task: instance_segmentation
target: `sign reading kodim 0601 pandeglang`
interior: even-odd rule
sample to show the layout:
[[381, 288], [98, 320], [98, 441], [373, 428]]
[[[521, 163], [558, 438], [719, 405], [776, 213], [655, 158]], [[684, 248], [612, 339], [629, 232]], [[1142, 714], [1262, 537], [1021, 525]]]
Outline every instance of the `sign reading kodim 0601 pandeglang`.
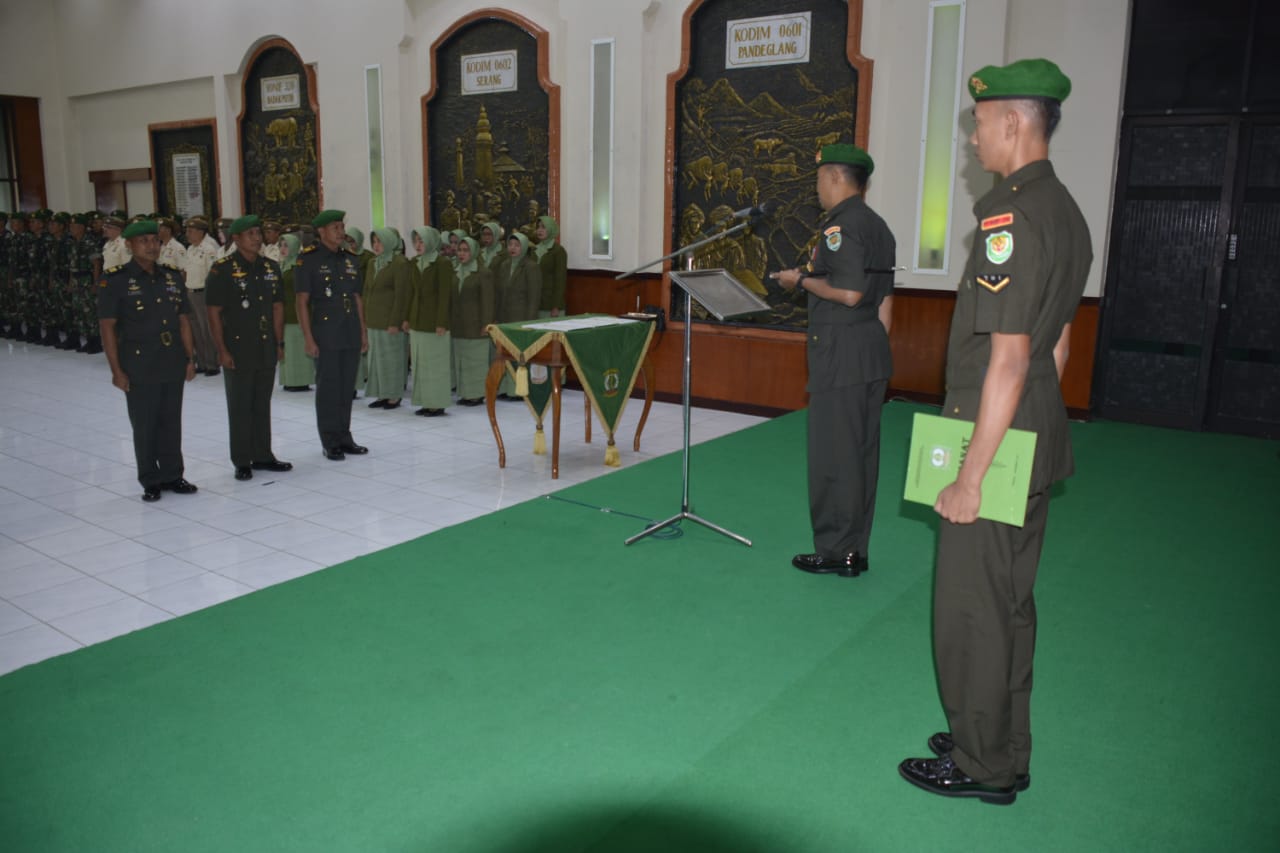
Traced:
[[512, 50], [482, 54], [463, 55], [461, 59], [461, 95], [484, 94], [498, 92], [510, 92], [518, 90], [517, 70], [517, 51]]
[[811, 12], [789, 14], [727, 21], [726, 26], [726, 52], [725, 65], [727, 69], [805, 63], [809, 62], [811, 27]]

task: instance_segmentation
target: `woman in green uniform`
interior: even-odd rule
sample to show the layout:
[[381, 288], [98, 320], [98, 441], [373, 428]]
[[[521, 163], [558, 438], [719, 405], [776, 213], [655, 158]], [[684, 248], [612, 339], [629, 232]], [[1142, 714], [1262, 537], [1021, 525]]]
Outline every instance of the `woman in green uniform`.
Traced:
[[400, 242], [392, 228], [374, 229], [370, 242], [376, 256], [367, 269], [363, 298], [369, 342], [368, 374], [365, 395], [374, 399], [369, 408], [395, 409], [400, 405], [407, 378], [407, 369], [404, 343], [401, 336], [407, 315], [411, 286], [410, 263], [397, 251]]
[[452, 303], [457, 284], [452, 264], [441, 252], [442, 236], [438, 230], [429, 226], [414, 229], [412, 239], [417, 254], [412, 263], [412, 285], [407, 324], [409, 331], [413, 372], [412, 403], [419, 407], [414, 413], [419, 416], [436, 417], [443, 415], [451, 400], [451, 382], [450, 371], [452, 342], [450, 330]]
[[[506, 255], [493, 267], [496, 291], [496, 323], [508, 323], [536, 319], [539, 313], [542, 283], [542, 275], [538, 264], [530, 255], [528, 238], [517, 230], [508, 238]], [[510, 375], [504, 374], [499, 391], [500, 399], [519, 399], [514, 396], [515, 385]]]
[[559, 229], [556, 220], [549, 216], [540, 216], [535, 233], [536, 244], [535, 252], [542, 275], [541, 301], [539, 313], [540, 317], [559, 316], [565, 313], [565, 294], [567, 279], [567, 253], [558, 242]]
[[301, 239], [293, 233], [281, 237], [281, 263], [284, 298], [284, 359], [279, 366], [279, 380], [284, 390], [293, 392], [308, 391], [315, 378], [315, 363], [305, 352], [305, 339], [298, 321], [295, 301], [294, 270], [301, 247]]
[[451, 312], [451, 329], [454, 359], [455, 385], [460, 405], [477, 406], [483, 403], [486, 376], [489, 366], [490, 340], [484, 329], [495, 320], [495, 288], [492, 274], [478, 265], [478, 244], [473, 238], [465, 237], [457, 245], [457, 289], [454, 295]]

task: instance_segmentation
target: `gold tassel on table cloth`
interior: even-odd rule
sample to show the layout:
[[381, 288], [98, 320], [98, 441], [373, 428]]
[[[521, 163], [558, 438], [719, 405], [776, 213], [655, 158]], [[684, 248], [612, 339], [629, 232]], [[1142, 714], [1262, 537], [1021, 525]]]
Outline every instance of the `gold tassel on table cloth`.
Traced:
[[541, 421], [539, 421], [537, 425], [534, 439], [533, 452], [536, 455], [545, 455], [547, 451], [545, 435]]
[[612, 434], [610, 433], [604, 462], [607, 467], [621, 467], [620, 453], [614, 442]]
[[529, 371], [526, 365], [522, 364], [518, 366], [515, 375], [515, 396], [522, 397], [528, 397], [529, 391]]

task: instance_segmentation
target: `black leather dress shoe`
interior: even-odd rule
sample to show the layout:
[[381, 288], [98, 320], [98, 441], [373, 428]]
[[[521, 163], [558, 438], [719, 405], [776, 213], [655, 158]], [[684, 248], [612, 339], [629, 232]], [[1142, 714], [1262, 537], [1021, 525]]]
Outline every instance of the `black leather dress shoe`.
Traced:
[[[941, 757], [949, 755], [954, 747], [954, 742], [949, 732], [937, 732], [928, 739], [928, 747], [935, 755]], [[1029, 773], [1015, 775], [1015, 788], [1017, 792], [1026, 791], [1030, 785], [1030, 778]]]
[[220, 368], [215, 367], [213, 368], [204, 370], [204, 375], [211, 377], [220, 375]]
[[415, 411], [415, 415], [426, 417], [438, 417], [443, 416], [446, 414], [444, 409], [432, 409], [423, 407]]
[[866, 558], [855, 553], [837, 557], [828, 557], [817, 554], [804, 554], [796, 555], [791, 562], [793, 566], [803, 571], [816, 574], [835, 574], [839, 576], [853, 578], [868, 570], [869, 566]]
[[458, 400], [458, 404], [463, 406], [474, 407], [482, 405], [485, 403], [484, 398], [463, 398]]
[[289, 392], [303, 392], [310, 391], [311, 387], [308, 385], [297, 385], [293, 386], [284, 386], [282, 390]]
[[997, 787], [978, 782], [967, 775], [947, 756], [933, 758], [908, 758], [899, 765], [899, 773], [908, 782], [922, 789], [941, 796], [977, 798], [983, 802], [999, 805], [1009, 805], [1015, 801], [1017, 794], [1015, 786]]
[[257, 470], [277, 472], [286, 472], [292, 470], [293, 466], [291, 463], [278, 460], [271, 460], [269, 461], [252, 463], [252, 470]]
[[335, 448], [327, 448], [323, 450], [324, 457], [333, 461], [340, 461], [345, 459], [345, 454], [341, 449]]
[[178, 494], [192, 494], [198, 491], [197, 486], [187, 481], [183, 477], [175, 480], [160, 484], [160, 489], [171, 491]]
[[397, 400], [393, 402], [388, 400], [389, 401], [384, 401], [382, 408], [389, 410], [396, 409], [401, 406], [401, 401]]
[[378, 399], [373, 402], [368, 404], [368, 408], [383, 408], [387, 405], [387, 401], [384, 399]]
[[252, 479], [253, 475], [253, 468], [246, 466], [235, 468], [235, 479], [241, 481], [246, 481]]
[[145, 487], [141, 499], [145, 502], [154, 502], [160, 500], [161, 496], [161, 490], [159, 486], [151, 486]]
[[367, 447], [361, 446], [353, 443], [340, 445], [340, 450], [348, 454], [359, 455], [367, 454], [369, 452]]

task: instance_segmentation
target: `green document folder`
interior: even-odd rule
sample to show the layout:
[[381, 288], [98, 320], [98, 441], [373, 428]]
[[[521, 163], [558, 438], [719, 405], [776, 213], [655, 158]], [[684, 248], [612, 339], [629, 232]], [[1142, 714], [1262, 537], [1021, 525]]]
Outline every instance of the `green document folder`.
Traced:
[[[914, 416], [904, 499], [933, 507], [941, 490], [955, 481], [974, 429], [972, 422], [916, 412]], [[979, 517], [1020, 527], [1024, 524], [1036, 439], [1036, 433], [1009, 428], [983, 481]]]

